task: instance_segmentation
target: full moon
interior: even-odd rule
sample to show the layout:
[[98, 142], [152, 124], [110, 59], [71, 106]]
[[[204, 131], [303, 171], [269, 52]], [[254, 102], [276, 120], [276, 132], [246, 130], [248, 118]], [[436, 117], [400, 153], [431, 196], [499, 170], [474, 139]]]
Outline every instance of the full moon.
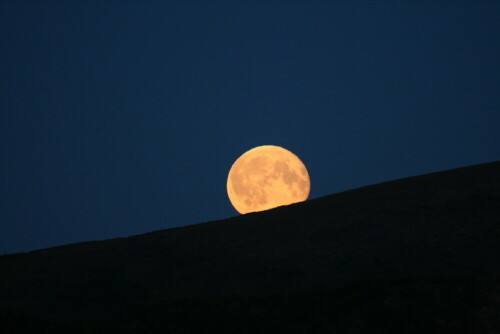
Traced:
[[230, 170], [227, 181], [227, 193], [232, 204], [237, 211], [242, 214], [266, 210], [280, 206], [305, 201], [308, 197], [310, 190], [310, 182], [309, 175], [305, 166], [299, 158], [291, 152], [281, 147], [270, 145], [256, 147], [246, 152], [235, 161]]

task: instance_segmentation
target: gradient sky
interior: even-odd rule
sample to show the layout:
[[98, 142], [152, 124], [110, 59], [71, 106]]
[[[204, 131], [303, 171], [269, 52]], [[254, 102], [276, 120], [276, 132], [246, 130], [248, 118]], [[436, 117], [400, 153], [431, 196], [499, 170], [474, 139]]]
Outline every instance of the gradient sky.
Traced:
[[89, 240], [113, 238], [236, 216], [226, 194], [226, 176], [234, 160], [249, 148], [265, 144], [283, 146], [298, 155], [309, 169], [312, 185], [310, 199], [362, 186], [404, 177], [492, 161], [500, 159], [500, 93], [499, 89], [500, 1], [484, 1], [340, 1], [39, 1], [3, 0], [0, 7], [0, 255]]

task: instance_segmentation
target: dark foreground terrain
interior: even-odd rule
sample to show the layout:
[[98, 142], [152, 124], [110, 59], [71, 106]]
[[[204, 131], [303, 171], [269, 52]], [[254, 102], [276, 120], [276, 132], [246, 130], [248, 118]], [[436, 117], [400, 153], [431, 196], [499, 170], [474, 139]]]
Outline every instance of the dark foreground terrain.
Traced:
[[264, 212], [245, 215], [224, 220], [119, 239], [83, 243], [0, 257], [0, 333], [344, 333], [500, 333], [500, 161], [378, 184]]

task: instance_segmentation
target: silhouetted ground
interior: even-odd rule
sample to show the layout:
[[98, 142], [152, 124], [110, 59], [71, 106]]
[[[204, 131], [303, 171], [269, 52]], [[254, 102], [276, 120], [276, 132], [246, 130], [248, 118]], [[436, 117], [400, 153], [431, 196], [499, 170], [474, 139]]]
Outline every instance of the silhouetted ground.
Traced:
[[496, 162], [378, 184], [264, 212], [245, 215], [229, 219], [119, 239], [83, 243], [0, 257], [0, 333], [7, 333], [289, 333], [499, 333], [500, 324], [500, 162]]

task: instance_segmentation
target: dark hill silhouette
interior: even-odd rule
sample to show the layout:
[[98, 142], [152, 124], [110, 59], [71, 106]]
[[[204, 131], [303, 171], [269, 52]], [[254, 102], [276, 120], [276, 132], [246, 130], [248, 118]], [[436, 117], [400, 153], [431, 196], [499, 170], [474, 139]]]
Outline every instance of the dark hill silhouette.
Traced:
[[430, 333], [450, 330], [455, 333], [488, 333], [500, 330], [500, 161], [373, 185], [267, 211], [211, 222], [124, 238], [81, 243], [0, 257], [0, 333], [277, 333]]

